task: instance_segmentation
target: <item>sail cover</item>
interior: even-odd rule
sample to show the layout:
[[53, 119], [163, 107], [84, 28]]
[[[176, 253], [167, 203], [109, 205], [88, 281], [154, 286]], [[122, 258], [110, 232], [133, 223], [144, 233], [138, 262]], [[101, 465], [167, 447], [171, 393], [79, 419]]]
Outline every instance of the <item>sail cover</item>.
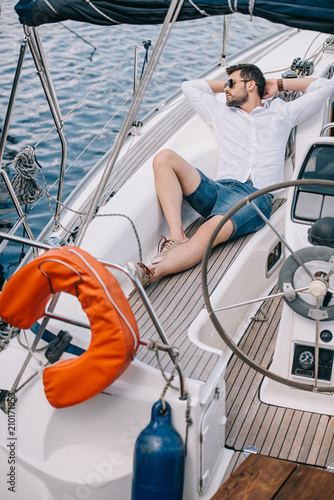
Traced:
[[[100, 25], [135, 24], [159, 24], [163, 22], [170, 4], [172, 0], [20, 0], [15, 7], [21, 22], [32, 26], [68, 20], [72, 20]], [[177, 20], [181, 21], [236, 12], [265, 18], [273, 22], [303, 29], [313, 30], [334, 34], [334, 2], [330, 0], [185, 0]]]

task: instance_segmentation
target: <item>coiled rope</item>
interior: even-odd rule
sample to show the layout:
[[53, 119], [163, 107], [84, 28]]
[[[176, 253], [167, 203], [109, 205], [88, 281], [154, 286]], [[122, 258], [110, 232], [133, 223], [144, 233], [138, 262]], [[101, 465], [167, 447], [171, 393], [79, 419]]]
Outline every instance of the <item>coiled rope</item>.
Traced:
[[35, 149], [31, 146], [25, 146], [16, 156], [13, 161], [14, 167], [17, 172], [12, 180], [12, 185], [16, 195], [20, 204], [25, 206], [30, 205], [42, 196], [43, 190], [36, 180], [35, 177], [37, 169], [41, 171], [41, 166], [38, 162], [35, 155]]
[[[52, 216], [55, 218], [55, 213], [52, 207], [51, 201], [57, 201], [56, 197], [52, 196], [49, 191], [47, 186], [47, 182], [43, 173], [41, 165], [38, 162], [35, 155], [35, 148], [31, 146], [25, 146], [16, 156], [12, 162], [17, 172], [13, 178], [11, 183], [20, 205], [26, 206], [31, 205], [44, 195], [46, 195]], [[118, 213], [100, 214], [96, 213], [94, 217], [105, 217], [116, 216], [126, 218], [130, 223], [134, 232], [137, 241], [138, 247], [139, 260], [142, 261], [142, 249], [140, 239], [135, 225], [131, 218], [124, 214]], [[60, 202], [61, 206], [67, 210], [80, 216], [86, 217], [88, 212], [81, 212], [73, 209]], [[40, 174], [44, 183], [45, 189], [39, 185], [35, 177], [37, 170]], [[74, 235], [78, 230], [72, 232], [67, 228], [57, 221], [58, 225], [68, 234]]]

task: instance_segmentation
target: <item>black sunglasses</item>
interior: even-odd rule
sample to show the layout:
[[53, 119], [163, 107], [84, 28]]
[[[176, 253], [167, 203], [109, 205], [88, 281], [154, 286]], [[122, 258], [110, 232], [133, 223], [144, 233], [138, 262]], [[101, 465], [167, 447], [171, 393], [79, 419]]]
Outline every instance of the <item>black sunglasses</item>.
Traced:
[[241, 79], [243, 80], [237, 80], [229, 79], [226, 84], [226, 86], [227, 86], [232, 89], [234, 87], [235, 83], [240, 82], [248, 82], [253, 80], [247, 80]]

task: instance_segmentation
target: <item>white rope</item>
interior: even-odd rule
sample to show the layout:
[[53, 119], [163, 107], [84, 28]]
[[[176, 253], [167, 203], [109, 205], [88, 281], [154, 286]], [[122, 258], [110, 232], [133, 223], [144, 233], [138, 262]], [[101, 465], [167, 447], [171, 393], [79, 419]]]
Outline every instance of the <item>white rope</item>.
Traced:
[[35, 179], [36, 169], [40, 169], [35, 157], [34, 148], [30, 146], [26, 146], [18, 153], [13, 161], [14, 166], [17, 173], [15, 175], [12, 180], [12, 185], [16, 195], [20, 204], [25, 206], [30, 205], [42, 196], [42, 189]]
[[210, 15], [204, 10], [199, 8], [192, 0], [188, 0], [191, 5], [202, 15], [209, 16], [210, 18]]
[[86, 4], [87, 3], [102, 16], [104, 17], [115, 24], [121, 24], [117, 21], [116, 21], [108, 16], [95, 6], [94, 6], [90, 0], [86, 0]]
[[232, 13], [236, 13], [237, 12], [236, 8], [237, 4], [237, 0], [235, 0], [234, 5], [234, 7], [232, 7], [232, 0], [228, 0], [228, 6], [230, 10]]
[[251, 21], [253, 17], [253, 13], [255, 4], [255, 0], [249, 0], [249, 13], [251, 17]]
[[311, 42], [307, 48], [303, 57], [302, 60], [305, 60], [308, 53], [311, 47], [317, 38], [323, 34], [321, 33], [320, 33], [316, 35], [314, 39], [311, 40]]
[[[313, 59], [326, 49], [326, 45], [322, 45], [310, 56], [306, 59], [303, 60], [308, 61], [309, 61]], [[278, 73], [279, 71], [280, 73], [285, 71], [291, 69], [290, 66], [288, 67], [278, 69], [274, 69], [263, 72], [264, 76], [266, 74]]]
[[56, 10], [51, 4], [48, 0], [44, 0], [44, 1], [49, 8], [56, 14], [58, 14], [58, 12]]

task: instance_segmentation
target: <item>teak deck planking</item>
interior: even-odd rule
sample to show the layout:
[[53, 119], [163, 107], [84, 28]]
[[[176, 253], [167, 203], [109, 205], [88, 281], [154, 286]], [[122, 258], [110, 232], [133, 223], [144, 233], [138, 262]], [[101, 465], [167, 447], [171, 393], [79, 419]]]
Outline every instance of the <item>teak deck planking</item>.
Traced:
[[324, 500], [332, 500], [334, 492], [334, 474], [319, 469], [290, 462], [259, 455], [252, 454], [243, 462], [212, 498], [212, 500], [226, 500], [230, 499], [237, 500], [281, 500], [301, 498], [304, 500], [313, 500], [317, 498]]
[[[310, 465], [324, 467], [334, 461], [334, 418], [330, 416], [268, 405], [259, 401], [258, 390], [263, 377], [255, 372], [233, 356], [230, 361], [226, 373], [227, 395], [227, 418], [226, 441], [227, 446], [239, 452], [251, 445], [255, 446], [260, 454]], [[251, 326], [241, 342], [247, 353], [252, 353], [259, 362], [262, 358], [263, 366], [268, 366], [274, 348], [276, 335], [279, 323], [281, 304], [274, 300], [268, 307], [273, 313], [271, 323]]]

